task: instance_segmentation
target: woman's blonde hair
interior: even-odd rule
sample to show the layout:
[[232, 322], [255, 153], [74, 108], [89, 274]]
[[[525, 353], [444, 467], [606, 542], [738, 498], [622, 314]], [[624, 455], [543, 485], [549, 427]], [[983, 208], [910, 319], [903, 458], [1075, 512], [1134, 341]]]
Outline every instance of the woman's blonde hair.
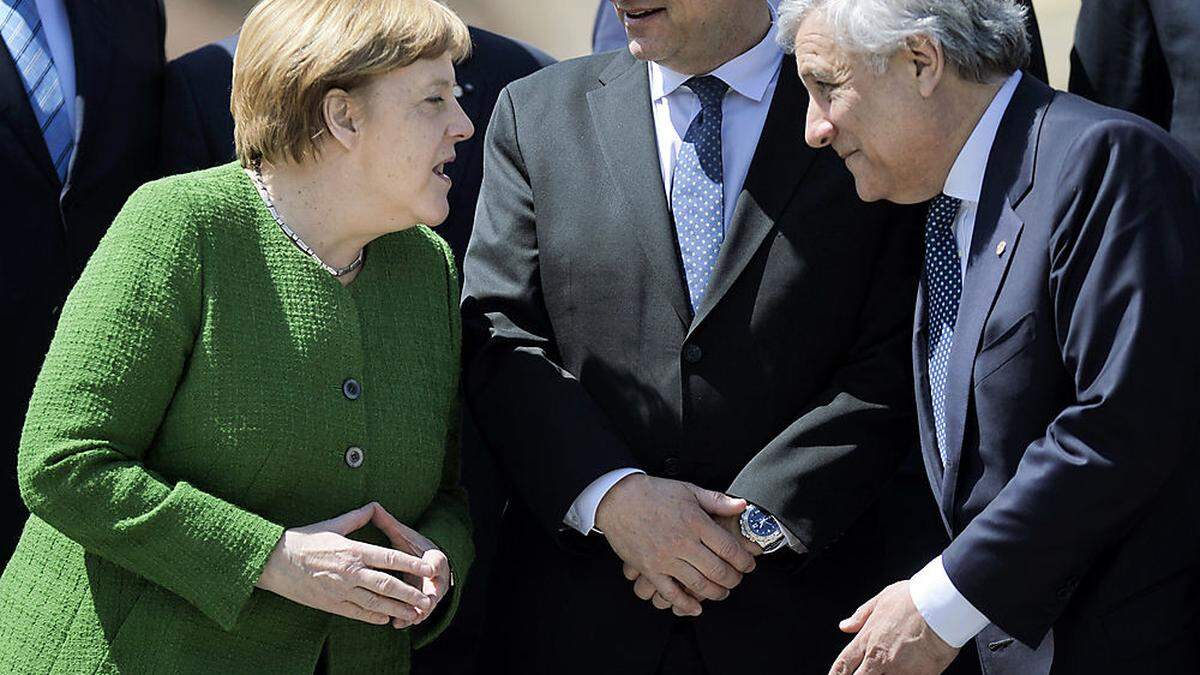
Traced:
[[255, 6], [244, 23], [235, 56], [231, 103], [237, 156], [244, 167], [258, 160], [300, 162], [316, 156], [319, 136], [325, 129], [323, 102], [326, 94], [335, 87], [349, 91], [373, 78], [423, 59], [449, 54], [457, 62], [469, 55], [471, 42], [467, 27], [457, 15], [435, 0], [264, 0]]

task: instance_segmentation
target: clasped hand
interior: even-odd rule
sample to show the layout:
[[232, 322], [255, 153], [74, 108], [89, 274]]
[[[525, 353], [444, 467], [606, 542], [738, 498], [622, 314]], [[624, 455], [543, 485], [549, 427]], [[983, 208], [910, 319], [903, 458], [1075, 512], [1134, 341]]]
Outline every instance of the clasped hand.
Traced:
[[754, 556], [762, 551], [734, 530], [737, 516], [747, 507], [745, 501], [683, 482], [635, 474], [621, 479], [603, 498], [597, 510], [596, 524], [625, 565], [625, 577], [635, 582], [634, 591], [640, 598], [651, 601], [660, 609], [670, 609], [679, 616], [700, 615], [702, 600], [723, 600], [755, 566]]
[[[287, 530], [272, 553], [256, 586], [298, 603], [331, 613], [377, 625], [391, 624], [398, 629], [418, 624], [431, 614], [450, 587], [451, 574], [448, 559], [430, 540], [401, 523], [376, 502], [332, 519], [304, 527]], [[393, 548], [377, 546], [349, 539], [348, 535], [370, 523], [388, 536]], [[400, 573], [399, 579], [388, 571]]]

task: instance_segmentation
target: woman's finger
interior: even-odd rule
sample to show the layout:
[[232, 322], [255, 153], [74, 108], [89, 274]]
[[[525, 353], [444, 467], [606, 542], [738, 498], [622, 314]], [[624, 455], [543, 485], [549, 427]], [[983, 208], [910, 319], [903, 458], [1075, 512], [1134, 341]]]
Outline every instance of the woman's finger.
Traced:
[[422, 559], [434, 568], [434, 572], [429, 578], [437, 599], [441, 599], [448, 593], [451, 582], [451, 571], [448, 559], [443, 552], [435, 548], [426, 552]]
[[361, 587], [353, 587], [346, 596], [347, 600], [368, 612], [385, 615], [389, 617], [396, 617], [411, 621], [417, 618], [418, 614], [412, 606], [373, 592]]
[[381, 613], [367, 610], [360, 606], [352, 602], [346, 601], [342, 601], [333, 606], [331, 611], [334, 613], [344, 617], [375, 625], [385, 625], [391, 621], [391, 617]]
[[653, 606], [661, 610], [664, 610], [672, 608], [672, 604], [666, 600], [659, 594], [656, 591], [651, 597], [651, 601]]
[[427, 611], [432, 608], [433, 602], [426, 594], [410, 585], [386, 573], [371, 569], [362, 569], [356, 574], [356, 585], [372, 592]]
[[395, 548], [419, 556], [434, 547], [432, 542], [416, 531], [403, 524], [380, 505], [376, 502], [371, 521], [380, 531], [384, 533]]
[[433, 576], [435, 572], [434, 567], [421, 558], [397, 550], [374, 545], [356, 542], [355, 548], [360, 555], [364, 564], [375, 569], [384, 569], [408, 573], [424, 577]]
[[336, 517], [316, 524], [312, 529], [332, 531], [345, 536], [363, 527], [371, 522], [377, 504], [373, 502], [359, 508]]

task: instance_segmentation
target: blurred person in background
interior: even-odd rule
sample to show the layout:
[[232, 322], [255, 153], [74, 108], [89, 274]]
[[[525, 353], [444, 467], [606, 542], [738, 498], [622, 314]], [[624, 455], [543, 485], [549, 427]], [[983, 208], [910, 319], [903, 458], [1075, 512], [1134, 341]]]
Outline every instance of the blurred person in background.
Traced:
[[[165, 80], [163, 159], [166, 173], [181, 173], [227, 163], [235, 158], [234, 125], [229, 105], [236, 35], [179, 57], [168, 64]], [[443, 675], [474, 672], [486, 619], [485, 602], [488, 592], [492, 558], [497, 546], [501, 514], [508, 497], [509, 487], [491, 454], [484, 447], [469, 414], [465, 414], [462, 429], [462, 484], [469, 494], [476, 557], [472, 567], [472, 582], [464, 588], [455, 619], [438, 640], [413, 655], [413, 672]], [[484, 130], [504, 86], [554, 61], [538, 48], [471, 26], [472, 54], [455, 65], [457, 85], [453, 93], [476, 129]], [[483, 133], [478, 133], [456, 145], [456, 160], [444, 168], [452, 183], [449, 193], [450, 215], [435, 231], [449, 243], [459, 269], [470, 237], [483, 169]]]
[[1075, 43], [1071, 53], [1070, 91], [1106, 105], [1136, 113], [1165, 128], [1200, 158], [1200, 3], [1195, 0], [1084, 0], [1076, 26]]
[[235, 58], [233, 96], [238, 162], [148, 184], [131, 196], [72, 291], [30, 405], [19, 460], [21, 490], [33, 514], [0, 582], [0, 670], [104, 672], [408, 672], [411, 650], [432, 641], [451, 619], [472, 555], [467, 504], [458, 483], [458, 284], [449, 247], [421, 223], [438, 224], [448, 215], [446, 165], [474, 128], [453, 97], [453, 64], [470, 49], [467, 28], [451, 11], [432, 0], [367, 0], [352, 4], [310, 0], [267, 0], [251, 11]]
[[162, 4], [156, 0], [101, 3], [79, 0], [0, 0], [0, 198], [7, 244], [0, 252], [0, 323], [6, 326], [7, 363], [0, 393], [0, 505], [7, 517], [0, 529], [0, 565], [7, 560], [16, 544], [26, 515], [16, 482], [16, 457], [21, 425], [35, 380], [66, 297], [97, 244], [125, 200], [140, 184], [157, 176], [165, 26]]

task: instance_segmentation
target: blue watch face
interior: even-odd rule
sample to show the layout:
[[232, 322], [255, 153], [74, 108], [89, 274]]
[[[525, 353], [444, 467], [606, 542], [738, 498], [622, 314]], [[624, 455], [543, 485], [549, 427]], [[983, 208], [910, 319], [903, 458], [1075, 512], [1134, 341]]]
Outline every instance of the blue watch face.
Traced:
[[747, 525], [751, 532], [760, 537], [770, 537], [779, 532], [779, 526], [776, 520], [771, 516], [755, 507], [751, 507], [747, 517]]

